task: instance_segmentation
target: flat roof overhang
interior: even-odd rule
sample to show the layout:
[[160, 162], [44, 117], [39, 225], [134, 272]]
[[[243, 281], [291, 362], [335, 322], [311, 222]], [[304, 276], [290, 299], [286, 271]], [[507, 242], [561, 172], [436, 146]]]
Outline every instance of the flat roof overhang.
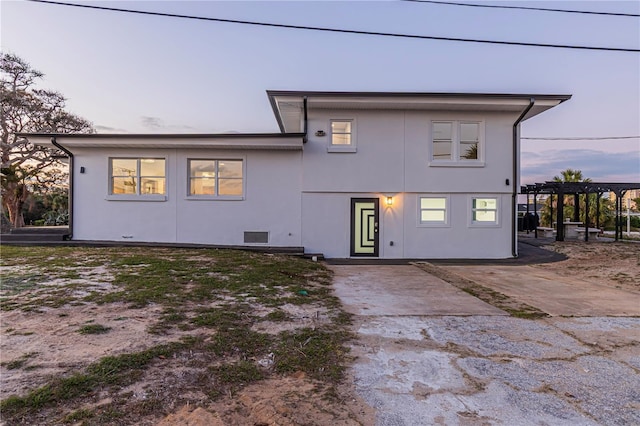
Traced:
[[571, 95], [533, 94], [462, 93], [400, 92], [330, 92], [308, 91], [282, 91], [268, 90], [267, 93], [281, 132], [299, 132], [303, 127], [304, 101], [306, 97], [308, 110], [320, 110], [324, 109], [339, 110], [431, 110], [461, 112], [469, 111], [478, 112], [503, 112], [519, 114], [534, 100], [534, 104], [523, 119], [525, 120], [541, 113], [571, 98]]
[[49, 133], [19, 133], [18, 136], [26, 138], [36, 145], [53, 147], [50, 139], [55, 138], [57, 142], [68, 148], [151, 148], [159, 149], [165, 148], [244, 150], [302, 150], [304, 133], [277, 133], [213, 134], [71, 134]]

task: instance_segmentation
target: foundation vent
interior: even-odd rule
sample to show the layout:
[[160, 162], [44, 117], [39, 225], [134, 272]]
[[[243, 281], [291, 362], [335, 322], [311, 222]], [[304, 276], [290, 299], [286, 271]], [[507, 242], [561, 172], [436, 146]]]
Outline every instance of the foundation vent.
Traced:
[[244, 243], [268, 243], [268, 232], [264, 231], [245, 231], [244, 234]]

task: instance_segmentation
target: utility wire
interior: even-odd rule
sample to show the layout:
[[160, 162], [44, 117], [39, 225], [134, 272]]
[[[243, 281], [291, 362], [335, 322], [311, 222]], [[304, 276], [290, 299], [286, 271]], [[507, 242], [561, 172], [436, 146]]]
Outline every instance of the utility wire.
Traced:
[[282, 24], [240, 20], [207, 17], [167, 13], [136, 10], [92, 5], [60, 2], [45, 0], [26, 0], [31, 2], [99, 10], [165, 17], [229, 23], [268, 27], [318, 31], [339, 33], [380, 36], [400, 38], [419, 39], [488, 44], [552, 48], [605, 51], [628, 52], [640, 53], [640, 49], [573, 45], [551, 44], [506, 41], [458, 38], [381, 32], [356, 30], [350, 30], [333, 28]]
[[550, 141], [557, 140], [609, 140], [632, 139], [640, 139], [640, 136], [612, 136], [610, 137], [522, 137], [519, 139], [536, 140], [552, 140]]
[[635, 17], [640, 17], [640, 14], [627, 13], [607, 12], [575, 10], [544, 8], [535, 7], [517, 6], [491, 5], [450, 2], [426, 0], [399, 0], [401, 1], [421, 3], [426, 3], [442, 5], [488, 8], [515, 9], [552, 12], [599, 15], [612, 16]]

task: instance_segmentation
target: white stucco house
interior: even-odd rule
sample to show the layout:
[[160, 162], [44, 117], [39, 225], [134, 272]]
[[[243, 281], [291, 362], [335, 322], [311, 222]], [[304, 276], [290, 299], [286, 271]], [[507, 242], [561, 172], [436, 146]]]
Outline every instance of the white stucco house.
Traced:
[[296, 247], [331, 258], [369, 257], [380, 258], [505, 258], [517, 256], [517, 192], [519, 187], [520, 123], [568, 100], [571, 95], [433, 93], [267, 91], [281, 133], [258, 134], [24, 134], [35, 143], [55, 145], [70, 156], [72, 205], [71, 239], [79, 240], [205, 244], [238, 246]]

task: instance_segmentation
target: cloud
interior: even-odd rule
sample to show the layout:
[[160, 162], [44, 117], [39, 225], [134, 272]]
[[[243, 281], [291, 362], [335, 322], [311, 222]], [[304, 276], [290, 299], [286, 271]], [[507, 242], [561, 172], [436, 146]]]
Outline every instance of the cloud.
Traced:
[[582, 171], [583, 176], [597, 182], [640, 182], [640, 150], [620, 153], [614, 153], [595, 150], [550, 150], [535, 152], [521, 152], [521, 180], [523, 185], [552, 180], [554, 176], [558, 176], [564, 170], [569, 168]]
[[125, 133], [128, 132], [124, 129], [103, 125], [95, 125], [95, 130], [99, 133]]
[[158, 117], [148, 116], [140, 116], [141, 122], [144, 127], [155, 131], [172, 130], [170, 131], [179, 130], [193, 130], [194, 127], [186, 125], [176, 125], [166, 124], [162, 119]]
[[143, 116], [142, 115], [141, 120], [143, 126], [152, 129], [157, 129], [165, 127], [163, 122], [160, 118], [156, 117], [147, 116]]

